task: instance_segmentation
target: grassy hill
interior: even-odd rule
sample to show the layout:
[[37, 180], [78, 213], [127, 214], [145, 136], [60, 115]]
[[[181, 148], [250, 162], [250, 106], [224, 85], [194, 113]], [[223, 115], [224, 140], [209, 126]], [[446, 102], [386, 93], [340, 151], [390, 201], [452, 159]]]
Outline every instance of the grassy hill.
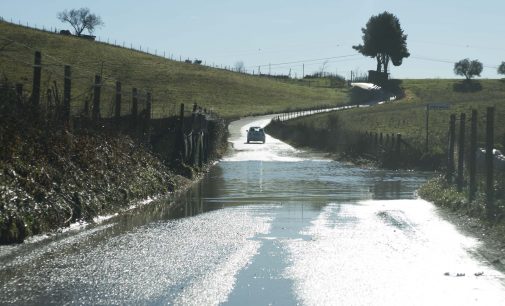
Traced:
[[395, 102], [372, 107], [349, 110], [336, 115], [332, 114], [322, 114], [315, 116], [293, 120], [287, 124], [308, 126], [318, 129], [326, 130], [335, 126], [335, 119], [340, 127], [349, 131], [393, 133], [401, 133], [407, 141], [418, 147], [424, 147], [426, 132], [425, 127], [426, 104], [433, 103], [447, 103], [451, 106], [449, 110], [431, 110], [429, 116], [429, 134], [430, 150], [437, 152], [442, 152], [446, 149], [450, 114], [466, 113], [467, 121], [466, 125], [468, 134], [470, 123], [471, 109], [477, 109], [479, 118], [478, 123], [479, 142], [483, 143], [485, 139], [485, 123], [486, 107], [496, 106], [495, 127], [495, 142], [499, 148], [503, 149], [505, 145], [505, 80], [474, 80], [473, 87], [465, 90], [463, 80], [433, 79], [424, 79], [422, 80], [402, 80], [401, 87], [405, 93], [405, 97]]
[[44, 94], [48, 88], [54, 88], [55, 80], [60, 93], [62, 90], [64, 65], [71, 65], [73, 82], [72, 97], [72, 113], [78, 113], [83, 109], [84, 101], [91, 99], [94, 74], [102, 74], [104, 81], [102, 95], [101, 115], [106, 117], [111, 115], [116, 80], [122, 81], [124, 112], [128, 112], [132, 87], [137, 87], [142, 94], [149, 90], [153, 96], [153, 117], [161, 117], [175, 113], [180, 103], [188, 105], [195, 103], [213, 110], [226, 117], [242, 116], [249, 114], [282, 111], [282, 110], [343, 103], [347, 101], [347, 93], [345, 89], [337, 89], [298, 85], [294, 82], [284, 82], [192, 64], [175, 61], [124, 48], [74, 37], [34, 30], [0, 21], [0, 78], [6, 78], [13, 83], [23, 83], [26, 90], [31, 90], [32, 70], [34, 53], [37, 49], [42, 52], [43, 72], [42, 81]]

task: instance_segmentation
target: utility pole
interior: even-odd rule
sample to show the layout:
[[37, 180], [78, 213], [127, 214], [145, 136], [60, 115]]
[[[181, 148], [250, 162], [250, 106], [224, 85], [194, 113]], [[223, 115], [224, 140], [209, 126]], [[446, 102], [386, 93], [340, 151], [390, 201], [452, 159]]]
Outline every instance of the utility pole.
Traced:
[[304, 69], [304, 64], [302, 64], [302, 78], [303, 80], [305, 76]]
[[271, 75], [271, 65], [269, 62], [269, 75]]

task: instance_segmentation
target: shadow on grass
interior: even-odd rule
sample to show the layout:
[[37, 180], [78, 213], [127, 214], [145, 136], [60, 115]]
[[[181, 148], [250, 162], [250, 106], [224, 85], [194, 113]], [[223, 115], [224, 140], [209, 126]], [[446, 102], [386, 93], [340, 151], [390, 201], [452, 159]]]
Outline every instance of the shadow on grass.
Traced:
[[404, 88], [403, 90], [402, 85], [403, 81], [398, 79], [389, 79], [383, 86], [384, 90], [385, 90], [393, 94], [399, 99], [403, 98], [405, 95]]
[[483, 89], [482, 85], [479, 81], [471, 80], [463, 80], [462, 82], [456, 83], [453, 84], [453, 90], [457, 92], [464, 92], [462, 93], [469, 92], [477, 92], [482, 90]]

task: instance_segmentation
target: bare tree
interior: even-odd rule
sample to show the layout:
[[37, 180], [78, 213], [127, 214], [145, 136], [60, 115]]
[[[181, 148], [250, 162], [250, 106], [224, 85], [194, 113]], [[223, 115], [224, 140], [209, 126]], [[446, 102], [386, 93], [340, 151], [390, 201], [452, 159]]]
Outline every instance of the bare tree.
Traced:
[[57, 16], [60, 21], [64, 22], [68, 22], [74, 29], [75, 35], [80, 36], [84, 30], [88, 30], [89, 33], [92, 34], [95, 28], [104, 25], [100, 17], [90, 12], [89, 8], [82, 8], [76, 9], [66, 10], [59, 12]]

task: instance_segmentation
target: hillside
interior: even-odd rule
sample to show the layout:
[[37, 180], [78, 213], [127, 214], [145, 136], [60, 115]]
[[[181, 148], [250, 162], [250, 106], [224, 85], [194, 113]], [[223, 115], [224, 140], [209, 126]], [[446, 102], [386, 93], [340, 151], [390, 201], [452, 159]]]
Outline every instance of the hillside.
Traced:
[[478, 142], [483, 143], [485, 139], [485, 123], [486, 108], [490, 106], [496, 106], [495, 125], [495, 142], [498, 148], [504, 149], [505, 143], [505, 80], [475, 80], [474, 83], [478, 90], [462, 91], [463, 84], [462, 80], [432, 79], [424, 79], [422, 80], [403, 80], [401, 86], [406, 96], [397, 101], [368, 108], [353, 109], [339, 114], [325, 114], [292, 120], [286, 124], [291, 125], [302, 125], [312, 127], [317, 129], [326, 130], [337, 125], [344, 130], [357, 132], [400, 133], [413, 145], [424, 148], [426, 133], [426, 105], [432, 103], [447, 103], [451, 107], [447, 110], [431, 110], [429, 114], [429, 136], [430, 150], [434, 152], [443, 152], [446, 148], [450, 114], [466, 113], [467, 119], [466, 127], [468, 131], [470, 124], [471, 109], [477, 109], [479, 115], [478, 126]]
[[[122, 82], [123, 100], [126, 105], [130, 104], [132, 87], [137, 87], [142, 94], [149, 90], [153, 96], [153, 117], [162, 117], [175, 113], [180, 103], [191, 105], [195, 102], [216, 112], [225, 117], [234, 117], [248, 114], [273, 112], [291, 109], [342, 103], [347, 101], [347, 94], [345, 89], [316, 88], [212, 68], [204, 66], [175, 61], [124, 48], [74, 37], [34, 30], [0, 21], [0, 76], [7, 79], [12, 83], [22, 83], [27, 91], [31, 89], [32, 71], [34, 53], [37, 49], [42, 52], [42, 93], [54, 87], [53, 81], [57, 82], [58, 90], [62, 91], [64, 65], [70, 65], [72, 69], [72, 112], [76, 114], [83, 110], [84, 100], [91, 98], [94, 75], [101, 74], [104, 78], [101, 113], [104, 118], [111, 115], [116, 79]], [[123, 107], [123, 112], [128, 112], [128, 107]]]

